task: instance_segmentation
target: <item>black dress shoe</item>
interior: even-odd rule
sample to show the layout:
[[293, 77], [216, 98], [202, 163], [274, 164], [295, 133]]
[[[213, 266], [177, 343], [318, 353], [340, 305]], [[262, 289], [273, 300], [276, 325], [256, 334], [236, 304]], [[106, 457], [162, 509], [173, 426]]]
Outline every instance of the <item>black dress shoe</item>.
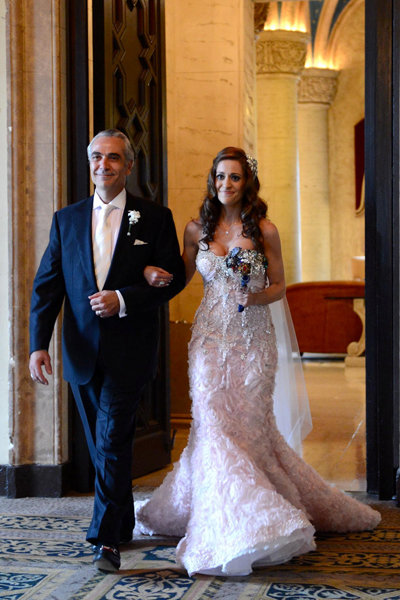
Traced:
[[120, 554], [118, 548], [114, 546], [100, 545], [94, 547], [94, 551], [93, 564], [100, 570], [108, 572], [116, 572], [120, 567]]
[[[132, 536], [131, 537], [121, 538], [120, 540], [120, 544], [127, 544], [131, 543], [133, 539]], [[91, 546], [93, 552], [96, 553], [101, 546], [103, 544], [99, 544], [99, 543], [97, 544], [93, 544], [92, 547]]]

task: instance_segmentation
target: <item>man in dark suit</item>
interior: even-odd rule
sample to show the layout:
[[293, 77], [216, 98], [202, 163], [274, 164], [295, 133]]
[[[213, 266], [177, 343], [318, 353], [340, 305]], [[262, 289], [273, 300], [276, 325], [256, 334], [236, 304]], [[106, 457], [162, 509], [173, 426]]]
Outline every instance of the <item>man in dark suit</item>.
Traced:
[[[158, 308], [184, 287], [184, 270], [171, 211], [147, 200], [131, 196], [125, 189], [126, 178], [132, 170], [134, 155], [129, 140], [119, 130], [108, 130], [99, 133], [88, 146], [91, 176], [96, 188], [94, 196], [64, 208], [54, 214], [48, 246], [41, 261], [33, 286], [30, 322], [30, 373], [34, 381], [47, 385], [48, 381], [44, 372], [51, 375], [52, 369], [48, 348], [56, 319], [64, 301], [63, 332], [63, 377], [69, 381], [81, 416], [96, 475], [94, 509], [86, 540], [93, 544], [95, 566], [102, 570], [114, 571], [120, 568], [119, 544], [131, 540], [134, 518], [131, 478], [132, 447], [136, 410], [143, 387], [154, 375], [156, 367], [159, 329]], [[159, 266], [169, 272], [156, 288], [149, 286], [142, 275], [147, 264]]]

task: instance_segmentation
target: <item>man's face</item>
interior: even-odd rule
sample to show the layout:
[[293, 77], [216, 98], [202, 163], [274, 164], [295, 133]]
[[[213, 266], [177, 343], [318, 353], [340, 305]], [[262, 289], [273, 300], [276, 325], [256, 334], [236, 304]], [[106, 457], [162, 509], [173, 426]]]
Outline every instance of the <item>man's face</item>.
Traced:
[[100, 137], [92, 144], [92, 151], [90, 159], [90, 169], [92, 181], [95, 184], [97, 193], [104, 202], [109, 202], [119, 194], [125, 186], [126, 177], [131, 171], [133, 165], [133, 161], [126, 161], [124, 153], [124, 143], [122, 139], [115, 137]]

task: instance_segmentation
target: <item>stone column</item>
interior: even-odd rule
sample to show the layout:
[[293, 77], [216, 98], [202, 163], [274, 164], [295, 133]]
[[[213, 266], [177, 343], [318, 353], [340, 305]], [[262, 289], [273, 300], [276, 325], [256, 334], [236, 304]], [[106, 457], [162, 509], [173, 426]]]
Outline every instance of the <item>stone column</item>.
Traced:
[[261, 31], [256, 49], [257, 77], [258, 141], [259, 176], [261, 184], [261, 196], [268, 202], [270, 219], [277, 225], [280, 232], [287, 284], [301, 280], [301, 238], [299, 192], [298, 112], [297, 89], [299, 78], [305, 64], [308, 35], [302, 32], [276, 30], [278, 31]]
[[335, 96], [337, 83], [337, 71], [326, 69], [311, 68], [304, 70], [300, 81], [299, 92], [299, 145], [300, 167], [301, 228], [302, 244], [302, 279], [306, 281], [321, 280], [329, 280], [331, 276], [330, 251], [330, 211], [329, 198], [328, 109]]
[[66, 388], [61, 375], [59, 327], [56, 328], [50, 350], [53, 363], [53, 375], [47, 388], [32, 383], [29, 375], [28, 362], [29, 342], [28, 325], [29, 309], [32, 281], [47, 241], [53, 212], [66, 203], [66, 153], [66, 92], [65, 27], [64, 2], [60, 0], [13, 0], [8, 3], [7, 22], [8, 87], [9, 173], [9, 229], [10, 241], [8, 262], [10, 275], [9, 294], [10, 330], [8, 362], [9, 366], [9, 398], [0, 398], [2, 410], [10, 415], [8, 464], [0, 465], [0, 493], [11, 496], [32, 495], [60, 495], [62, 486], [61, 466], [68, 458], [68, 429]]

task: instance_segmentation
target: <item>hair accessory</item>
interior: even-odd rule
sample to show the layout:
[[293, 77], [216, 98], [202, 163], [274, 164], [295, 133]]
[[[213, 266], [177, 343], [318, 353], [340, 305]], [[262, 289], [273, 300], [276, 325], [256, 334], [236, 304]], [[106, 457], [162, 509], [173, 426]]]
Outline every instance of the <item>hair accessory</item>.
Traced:
[[248, 154], [246, 154], [246, 160], [253, 175], [253, 177], [256, 177], [258, 173], [258, 162], [255, 158]]

